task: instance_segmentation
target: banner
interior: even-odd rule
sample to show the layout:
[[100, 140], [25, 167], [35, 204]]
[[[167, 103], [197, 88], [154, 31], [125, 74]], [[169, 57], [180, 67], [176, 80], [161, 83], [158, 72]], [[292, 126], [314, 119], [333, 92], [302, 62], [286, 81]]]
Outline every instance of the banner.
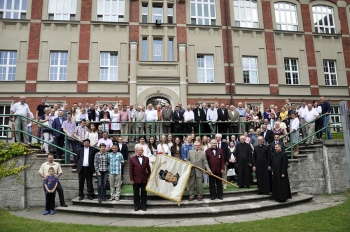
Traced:
[[159, 196], [176, 202], [181, 202], [184, 191], [187, 186], [187, 184], [191, 171], [191, 164], [178, 159], [171, 156], [165, 155], [157, 155], [155, 163], [152, 167], [152, 171], [146, 189], [147, 192], [150, 192]]

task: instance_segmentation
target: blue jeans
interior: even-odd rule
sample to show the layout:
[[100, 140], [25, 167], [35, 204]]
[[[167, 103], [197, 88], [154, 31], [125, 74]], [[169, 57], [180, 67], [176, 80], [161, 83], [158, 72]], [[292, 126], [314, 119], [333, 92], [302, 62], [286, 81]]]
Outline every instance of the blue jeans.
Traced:
[[[28, 133], [31, 134], [32, 134], [32, 126], [28, 126], [27, 129], [28, 127]], [[30, 144], [32, 141], [32, 136], [28, 136], [28, 140]]]
[[326, 131], [327, 135], [326, 133], [326, 139], [332, 139], [331, 133], [330, 132], [330, 128], [328, 128], [329, 121], [330, 117], [328, 114], [326, 117], [326, 120], [324, 120], [324, 127], [326, 127]]
[[107, 183], [108, 171], [103, 171], [105, 172], [100, 171], [100, 173], [101, 175], [99, 176], [96, 174], [98, 182], [98, 199], [105, 199], [106, 197], [106, 191]]
[[[65, 148], [66, 150], [70, 150], [70, 145], [72, 148], [74, 153], [76, 154], [76, 149], [75, 140], [73, 140], [67, 139], [66, 142]], [[67, 152], [66, 157], [66, 163], [69, 163], [70, 161], [70, 156], [71, 154]], [[77, 157], [75, 154], [74, 158], [74, 162], [77, 163]]]

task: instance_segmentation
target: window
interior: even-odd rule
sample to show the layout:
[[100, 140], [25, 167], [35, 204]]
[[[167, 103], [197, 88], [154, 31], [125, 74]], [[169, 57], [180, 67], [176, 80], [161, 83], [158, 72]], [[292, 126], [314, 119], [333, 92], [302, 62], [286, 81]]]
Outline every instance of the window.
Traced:
[[314, 22], [315, 30], [316, 33], [320, 33], [335, 34], [335, 28], [333, 12], [333, 8], [328, 6], [313, 6], [312, 8], [313, 14], [313, 18]]
[[100, 21], [120, 22], [124, 22], [125, 2], [124, 0], [98, 0], [97, 3], [97, 20]]
[[173, 21], [174, 11], [173, 6], [172, 4], [168, 4], [168, 22], [166, 23], [172, 24], [174, 20]]
[[[331, 126], [330, 130], [333, 132], [341, 132], [342, 130], [342, 126], [340, 112], [340, 107], [338, 106], [332, 106], [331, 104], [331, 108], [330, 123], [333, 123], [329, 125]], [[337, 115], [331, 115], [333, 114], [339, 114]]]
[[160, 20], [160, 22], [163, 22], [163, 9], [162, 5], [153, 5], [152, 12], [152, 23], [156, 23], [156, 20]]
[[235, 26], [240, 27], [258, 28], [259, 25], [258, 20], [258, 14], [257, 3], [256, 1], [246, 0], [235, 0], [233, 1], [234, 7]]
[[67, 72], [68, 56], [68, 52], [51, 52], [50, 59], [50, 74], [49, 80], [52, 81], [66, 81], [67, 79]]
[[143, 61], [147, 61], [148, 59], [148, 46], [147, 37], [143, 37], [142, 40], [142, 59]]
[[198, 78], [198, 82], [203, 83], [213, 83], [214, 81], [214, 64], [213, 55], [198, 55], [197, 58], [197, 66]]
[[48, 19], [51, 20], [75, 20], [76, 10], [77, 4], [77, 0], [49, 0], [49, 8], [48, 12], [49, 16]]
[[[8, 134], [4, 131], [6, 127], [3, 126], [9, 126], [9, 117], [7, 116], [0, 116], [0, 137], [6, 137], [6, 134]], [[10, 110], [11, 106], [10, 104], [2, 103], [0, 101], [0, 114], [10, 114]], [[10, 134], [12, 133], [10, 132], [9, 132]]]
[[215, 4], [215, 0], [192, 0], [190, 1], [191, 7], [191, 24], [204, 25], [216, 25], [216, 19]]
[[278, 2], [274, 4], [275, 10], [276, 25], [277, 29], [278, 30], [297, 31], [298, 29], [298, 24], [296, 6], [295, 4], [284, 2]]
[[298, 60], [296, 59], [291, 59], [287, 58], [285, 59], [284, 60], [285, 70], [286, 84], [294, 85], [298, 85], [299, 83], [298, 65]]
[[100, 57], [100, 80], [103, 81], [117, 81], [118, 79], [118, 55], [117, 53], [101, 52]]
[[330, 86], [334, 86], [338, 85], [337, 82], [336, 64], [336, 61], [332, 61], [326, 60], [322, 63], [324, 63], [324, 71], [325, 81], [325, 85]]
[[169, 38], [168, 43], [168, 61], [174, 61], [174, 45], [173, 38]]
[[153, 40], [153, 61], [163, 61], [163, 50], [162, 39], [158, 39], [158, 38]]
[[0, 51], [0, 81], [13, 81], [15, 80], [16, 72], [17, 51]]
[[251, 84], [257, 84], [259, 83], [258, 78], [258, 72], [257, 61], [257, 57], [244, 57], [242, 58], [243, 68], [243, 73], [244, 83]]
[[27, 0], [0, 0], [0, 19], [4, 18], [7, 19], [26, 19], [27, 4]]
[[142, 3], [142, 23], [147, 23], [148, 21], [148, 4], [146, 3]]

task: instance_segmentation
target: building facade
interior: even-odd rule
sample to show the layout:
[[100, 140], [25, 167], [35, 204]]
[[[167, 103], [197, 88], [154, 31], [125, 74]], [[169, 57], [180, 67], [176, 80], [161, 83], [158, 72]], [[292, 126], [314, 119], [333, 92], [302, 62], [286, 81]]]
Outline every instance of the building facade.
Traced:
[[25, 95], [33, 113], [44, 96], [50, 104], [60, 101], [71, 105], [75, 102], [94, 102], [105, 103], [121, 101], [125, 104], [145, 104], [150, 98], [164, 98], [174, 106], [179, 102], [193, 104], [198, 102], [235, 104], [240, 101], [263, 106], [273, 103], [280, 106], [287, 97], [292, 102], [318, 100], [321, 95], [334, 104], [340, 100], [350, 101], [350, 39], [349, 34], [350, 0], [311, 1], [307, 0], [220, 0], [0, 0], [0, 114], [9, 112], [9, 106], [18, 100], [18, 96]]

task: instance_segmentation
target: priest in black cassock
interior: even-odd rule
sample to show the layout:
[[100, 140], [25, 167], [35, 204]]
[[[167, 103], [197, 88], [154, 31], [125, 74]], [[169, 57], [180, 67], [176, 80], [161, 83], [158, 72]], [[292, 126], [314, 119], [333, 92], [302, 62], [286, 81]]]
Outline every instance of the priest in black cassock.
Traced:
[[251, 183], [253, 183], [252, 166], [252, 150], [250, 144], [249, 144], [245, 142], [246, 138], [245, 136], [240, 136], [240, 144], [237, 145], [235, 150], [234, 153], [234, 157], [236, 158], [237, 176], [237, 183], [240, 189], [241, 188], [245, 187], [249, 188]]
[[252, 164], [253, 162], [253, 169], [256, 173], [258, 190], [258, 194], [269, 194], [270, 190], [270, 185], [269, 170], [271, 169], [270, 164], [271, 154], [270, 149], [269, 147], [264, 145], [264, 139], [261, 135], [260, 137], [259, 135], [258, 140], [259, 145], [254, 148], [253, 157]]
[[291, 193], [290, 184], [287, 171], [288, 165], [288, 159], [287, 154], [283, 151], [281, 149], [281, 145], [276, 143], [275, 147], [275, 151], [272, 157], [272, 164], [271, 166], [273, 175], [272, 186], [272, 198], [277, 201], [281, 202], [285, 202], [287, 199], [291, 199], [292, 198]]

